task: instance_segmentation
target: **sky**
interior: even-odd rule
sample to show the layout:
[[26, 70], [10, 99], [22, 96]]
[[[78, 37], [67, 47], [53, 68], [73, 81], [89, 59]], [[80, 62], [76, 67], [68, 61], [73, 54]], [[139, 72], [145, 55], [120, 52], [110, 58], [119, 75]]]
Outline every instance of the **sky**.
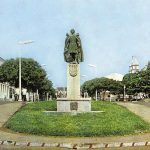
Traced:
[[[0, 57], [7, 59], [19, 57], [19, 51], [21, 51], [21, 56], [32, 58], [39, 62], [39, 64], [46, 64], [43, 67], [52, 81], [55, 87], [60, 86], [66, 86], [67, 78], [66, 71], [67, 73], [67, 64], [64, 60], [63, 54], [64, 50], [64, 44], [66, 35], [73, 27], [78, 34], [79, 32], [82, 43], [84, 56], [84, 62], [80, 64], [81, 76], [81, 83], [92, 78], [105, 76], [114, 73], [126, 74], [129, 70], [129, 66], [131, 62], [132, 56], [136, 56], [142, 69], [147, 64], [150, 59], [150, 0], [0, 0]], [[33, 40], [33, 43], [26, 45], [22, 45], [18, 44], [19, 41], [23, 41], [25, 40]], [[87, 64], [92, 64], [96, 66], [96, 68], [90, 66]], [[84, 77], [81, 75], [87, 75]]]

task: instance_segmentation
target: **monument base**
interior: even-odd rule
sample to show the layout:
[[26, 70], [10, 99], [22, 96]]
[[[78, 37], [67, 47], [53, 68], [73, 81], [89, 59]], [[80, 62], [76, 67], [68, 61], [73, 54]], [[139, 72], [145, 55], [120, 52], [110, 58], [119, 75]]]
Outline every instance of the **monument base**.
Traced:
[[82, 98], [79, 100], [69, 100], [66, 98], [62, 99], [64, 98], [60, 98], [58, 99], [57, 100], [57, 112], [90, 112], [91, 110], [91, 99], [89, 98], [83, 98], [82, 100]]

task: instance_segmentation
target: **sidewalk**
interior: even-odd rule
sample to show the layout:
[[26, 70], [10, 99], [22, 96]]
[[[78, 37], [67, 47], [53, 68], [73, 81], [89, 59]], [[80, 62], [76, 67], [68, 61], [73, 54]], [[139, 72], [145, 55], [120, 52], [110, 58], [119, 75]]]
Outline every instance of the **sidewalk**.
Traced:
[[[70, 143], [74, 144], [89, 143], [105, 143], [124, 142], [141, 142], [150, 141], [150, 133], [133, 135], [122, 136], [118, 136], [114, 137], [115, 136], [109, 137], [60, 137], [42, 136], [32, 135], [26, 134], [16, 133], [12, 131], [2, 128], [0, 128], [0, 140], [5, 141], [5, 140], [10, 141], [24, 142], [43, 143]], [[1, 127], [7, 119], [16, 111], [21, 107], [21, 103], [8, 103], [10, 104], [6, 104], [0, 105], [0, 117]], [[141, 107], [137, 105], [135, 104], [131, 105], [130, 103], [130, 107], [135, 105], [139, 109], [133, 108], [136, 110], [140, 109]], [[143, 107], [141, 108], [145, 109], [145, 107]], [[139, 112], [141, 113], [141, 109]], [[127, 105], [128, 107], [128, 104], [124, 104]]]
[[126, 102], [117, 102], [117, 104], [123, 106], [127, 108], [132, 112], [139, 116], [147, 122], [149, 122], [150, 124], [150, 107], [142, 105], [136, 103]]
[[150, 133], [139, 134], [135, 135], [118, 136], [108, 137], [63, 137], [65, 136], [61, 137], [43, 136], [32, 135], [17, 133], [15, 133], [7, 131], [0, 130], [0, 140], [4, 141], [6, 140], [11, 141], [24, 142], [41, 143], [70, 143], [74, 144], [91, 143], [112, 143], [116, 142], [120, 143], [131, 142], [143, 142], [150, 141]]
[[1, 104], [0, 107], [0, 126], [1, 128], [4, 124], [9, 118], [10, 117], [22, 106], [22, 103], [20, 102], [13, 102], [11, 103]]

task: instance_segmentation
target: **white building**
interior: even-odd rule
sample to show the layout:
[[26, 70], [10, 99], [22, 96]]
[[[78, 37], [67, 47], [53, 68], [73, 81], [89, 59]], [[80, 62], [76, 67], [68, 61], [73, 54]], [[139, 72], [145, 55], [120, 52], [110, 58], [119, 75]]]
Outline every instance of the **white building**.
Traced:
[[124, 76], [124, 75], [116, 73], [112, 73], [112, 74], [105, 76], [106, 78], [111, 79], [118, 81], [122, 81]]
[[[14, 87], [12, 87], [8, 84], [10, 83], [0, 83], [0, 100], [6, 100], [4, 101], [10, 100], [14, 100], [14, 94], [13, 96]], [[4, 59], [0, 57], [0, 66], [6, 61]]]
[[132, 55], [132, 59], [131, 64], [129, 67], [129, 73], [135, 73], [139, 72], [139, 63], [134, 55], [133, 57]]
[[0, 83], [0, 100], [9, 100], [10, 98], [10, 88], [11, 88], [8, 83]]

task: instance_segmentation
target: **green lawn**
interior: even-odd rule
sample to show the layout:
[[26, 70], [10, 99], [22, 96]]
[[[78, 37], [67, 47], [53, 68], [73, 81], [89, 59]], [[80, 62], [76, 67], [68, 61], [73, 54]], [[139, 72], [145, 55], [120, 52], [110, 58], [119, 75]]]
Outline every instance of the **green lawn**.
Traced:
[[6, 123], [6, 127], [18, 132], [30, 133], [35, 134], [41, 135], [62, 136], [101, 136], [122, 135], [131, 134], [150, 131], [150, 124], [145, 122], [139, 117], [130, 112], [125, 108], [116, 104], [108, 102], [97, 101], [97, 102], [93, 101], [92, 104], [92, 110], [99, 110], [106, 111], [103, 113], [82, 113], [75, 115], [71, 115], [68, 113], [57, 114], [55, 113], [47, 115], [42, 111], [46, 110], [50, 110], [55, 111], [56, 109], [56, 103], [57, 102], [54, 101], [50, 102], [40, 102], [32, 103], [28, 104], [24, 107], [18, 112]]

